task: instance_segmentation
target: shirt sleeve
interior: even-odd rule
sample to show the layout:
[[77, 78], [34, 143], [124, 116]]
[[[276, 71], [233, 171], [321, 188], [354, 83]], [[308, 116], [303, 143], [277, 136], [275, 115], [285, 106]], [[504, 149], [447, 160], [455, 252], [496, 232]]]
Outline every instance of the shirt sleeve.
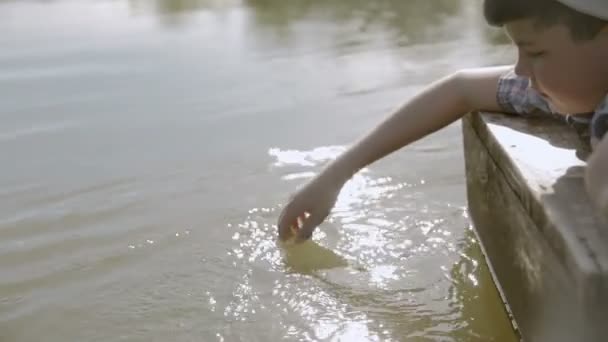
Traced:
[[538, 92], [531, 88], [529, 79], [525, 77], [517, 76], [513, 70], [501, 77], [498, 84], [497, 99], [499, 105], [505, 112], [527, 116], [541, 116], [553, 113], [548, 103]]

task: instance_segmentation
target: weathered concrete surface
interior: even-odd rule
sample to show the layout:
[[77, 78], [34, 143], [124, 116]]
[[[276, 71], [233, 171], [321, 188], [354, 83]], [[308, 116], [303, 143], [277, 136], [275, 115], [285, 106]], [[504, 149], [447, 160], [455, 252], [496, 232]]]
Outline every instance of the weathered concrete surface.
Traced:
[[594, 213], [584, 187], [584, 159], [589, 151], [574, 130], [556, 121], [523, 119], [499, 114], [474, 113], [467, 116], [463, 121], [469, 209], [482, 245], [498, 286], [512, 313], [522, 336], [525, 341], [608, 341], [608, 229]]

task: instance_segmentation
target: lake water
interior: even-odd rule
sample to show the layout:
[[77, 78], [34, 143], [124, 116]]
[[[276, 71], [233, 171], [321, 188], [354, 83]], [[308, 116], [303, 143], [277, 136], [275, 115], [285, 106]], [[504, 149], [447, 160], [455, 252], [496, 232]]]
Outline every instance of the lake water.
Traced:
[[275, 241], [277, 216], [290, 194], [354, 141], [428, 83], [459, 68], [506, 63], [514, 58], [501, 35], [486, 27], [480, 14], [481, 2], [465, 0], [316, 0], [158, 0], [0, 1], [0, 313], [0, 341], [513, 341], [517, 340], [493, 283], [468, 218], [460, 127], [457, 123], [367, 168], [347, 184], [330, 219], [315, 233], [314, 242], [283, 249]]

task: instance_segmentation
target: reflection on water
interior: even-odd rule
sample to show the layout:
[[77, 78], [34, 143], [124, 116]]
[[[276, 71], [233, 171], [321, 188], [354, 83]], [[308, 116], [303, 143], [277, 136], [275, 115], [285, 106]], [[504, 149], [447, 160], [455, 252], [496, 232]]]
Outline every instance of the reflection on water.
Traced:
[[190, 22], [188, 15], [199, 10], [217, 10], [234, 6], [239, 2], [235, 0], [149, 0], [128, 0], [129, 6], [132, 13], [143, 14], [150, 12], [158, 14], [163, 25], [167, 27], [179, 27]]
[[321, 25], [327, 21], [336, 23], [339, 25], [352, 24], [344, 27], [345, 31], [356, 32], [363, 35], [371, 28], [379, 28], [391, 35], [395, 36], [394, 40], [402, 44], [412, 43], [424, 39], [433, 28], [459, 11], [462, 3], [458, 1], [446, 0], [436, 0], [432, 1], [422, 0], [407, 1], [391, 0], [369, 1], [362, 0], [344, 1], [335, 0], [325, 1], [311, 1], [301, 0], [291, 1], [269, 0], [248, 0], [244, 3], [253, 10], [256, 27], [267, 28], [274, 30], [282, 35], [284, 39], [289, 39], [289, 25], [297, 25], [305, 18], [315, 18], [315, 22]]
[[[346, 47], [356, 44], [366, 37], [366, 32], [371, 29], [384, 31], [396, 45], [405, 45], [438, 40], [450, 40], [462, 33], [457, 30], [446, 32], [437, 29], [463, 11], [463, 7], [466, 2], [451, 0], [377, 0], [373, 1], [359, 0], [319, 0], [315, 1], [305, 0], [227, 0], [128, 0], [134, 13], [152, 11], [157, 13], [165, 24], [172, 26], [188, 23], [188, 17], [184, 15], [198, 10], [223, 9], [245, 6], [253, 15], [252, 28], [256, 30], [267, 30], [266, 35], [273, 34], [284, 44], [289, 44], [294, 38], [293, 27], [311, 21], [318, 26], [328, 22], [344, 26], [343, 34], [347, 34], [351, 40], [340, 43]], [[489, 43], [498, 44], [509, 44], [508, 38], [502, 31], [485, 26], [480, 28]], [[356, 33], [360, 37], [352, 37]], [[343, 37], [335, 36], [339, 40]]]
[[385, 114], [438, 77], [459, 68], [507, 62], [510, 56], [493, 42], [495, 31], [483, 26], [476, 3], [465, 0], [330, 0], [326, 1], [230, 0], [104, 0], [90, 1], [0, 2], [0, 81], [3, 96], [0, 107], [0, 241], [0, 341], [107, 341], [372, 340], [511, 341], [515, 339], [466, 216], [460, 130], [456, 125], [360, 172], [345, 186], [329, 219], [315, 233], [314, 240], [295, 246], [276, 242], [276, 219], [290, 192], [312, 177]]
[[[272, 315], [274, 322], [298, 340], [347, 340], [351, 337], [374, 341], [395, 341], [422, 338], [460, 341], [465, 340], [512, 340], [513, 334], [471, 230], [467, 227], [465, 237], [456, 237], [449, 227], [468, 224], [464, 209], [442, 204], [420, 204], [410, 197], [416, 193], [416, 184], [398, 184], [365, 171], [347, 184], [337, 203], [337, 209], [329, 220], [319, 228], [314, 239], [299, 246], [275, 244], [276, 228], [273, 223], [280, 208], [253, 208], [244, 222], [229, 226], [234, 232], [233, 238], [239, 245], [227, 254], [233, 257], [235, 267], [249, 271], [233, 291], [233, 299], [223, 313], [231, 321], [252, 322], [266, 319], [264, 315]], [[287, 169], [285, 180], [291, 180], [289, 173], [302, 174], [311, 169], [316, 171], [325, 160], [335, 158], [341, 151], [342, 147], [327, 147], [306, 151], [269, 149], [275, 167]], [[239, 331], [246, 327], [234, 324], [222, 334], [228, 341], [240, 335]], [[446, 219], [430, 219], [441, 211]]]

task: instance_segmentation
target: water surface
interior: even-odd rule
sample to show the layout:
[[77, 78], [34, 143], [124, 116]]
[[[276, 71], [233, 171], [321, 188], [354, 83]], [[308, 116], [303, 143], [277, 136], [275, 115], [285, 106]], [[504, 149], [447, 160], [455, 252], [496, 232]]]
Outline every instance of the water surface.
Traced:
[[476, 2], [452, 0], [378, 1], [348, 0], [316, 1], [293, 0], [189, 1], [102, 0], [98, 1], [0, 1], [0, 341], [326, 341], [515, 341], [515, 337], [478, 246], [467, 214], [460, 128], [458, 123], [362, 171], [346, 186], [330, 219], [320, 227], [312, 242], [286, 249], [276, 244], [276, 218], [289, 195], [381, 119], [436, 78], [464, 67], [504, 63], [511, 59], [495, 32], [485, 28]]

